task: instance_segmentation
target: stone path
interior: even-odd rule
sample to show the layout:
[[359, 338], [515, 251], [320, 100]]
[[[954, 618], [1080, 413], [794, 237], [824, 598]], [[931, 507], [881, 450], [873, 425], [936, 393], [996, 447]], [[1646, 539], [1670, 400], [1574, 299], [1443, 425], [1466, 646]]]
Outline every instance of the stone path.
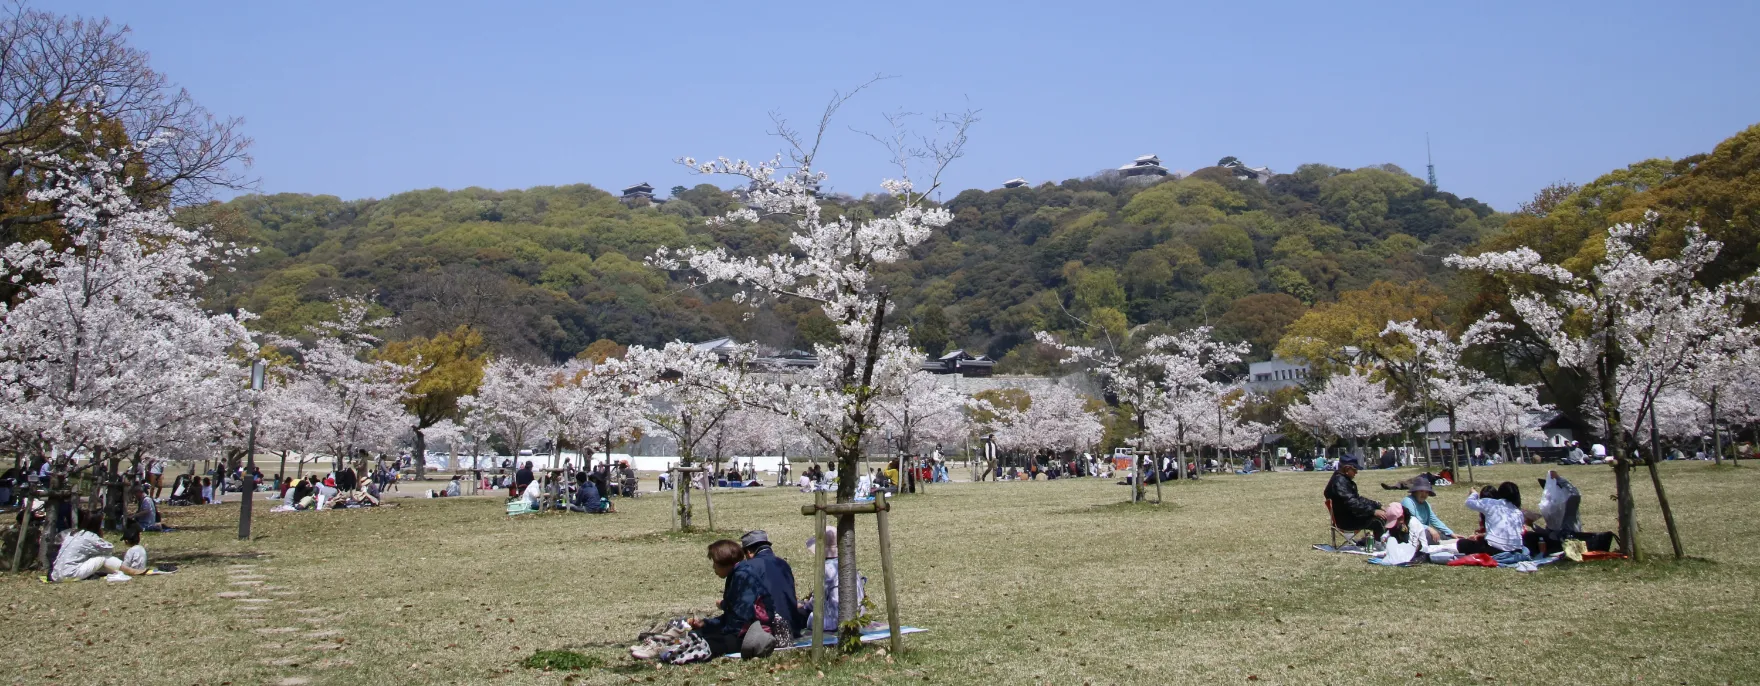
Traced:
[[321, 608], [296, 606], [299, 591], [290, 587], [271, 583], [269, 571], [264, 564], [234, 564], [227, 567], [229, 590], [218, 592], [215, 596], [229, 603], [239, 619], [267, 624], [251, 631], [261, 637], [256, 649], [263, 655], [262, 664], [280, 669], [285, 675], [266, 682], [278, 686], [302, 686], [312, 682], [314, 672], [354, 664], [349, 659], [335, 656], [347, 651], [348, 643], [343, 631], [325, 627], [329, 620], [324, 616], [330, 612]]

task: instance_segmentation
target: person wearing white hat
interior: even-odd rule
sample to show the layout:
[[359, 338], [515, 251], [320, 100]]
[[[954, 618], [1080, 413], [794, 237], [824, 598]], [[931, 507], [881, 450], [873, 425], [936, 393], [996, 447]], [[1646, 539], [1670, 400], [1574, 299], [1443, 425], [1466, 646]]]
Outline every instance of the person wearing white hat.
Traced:
[[[797, 614], [809, 618], [803, 625], [805, 631], [811, 631], [812, 621], [821, 621], [823, 631], [834, 634], [838, 630], [839, 602], [839, 564], [835, 528], [827, 525], [823, 537], [826, 542], [823, 557], [824, 590], [825, 596], [824, 608], [826, 615], [823, 619], [812, 618], [813, 602], [812, 596], [808, 595], [800, 601]], [[858, 575], [858, 589], [857, 594], [858, 604], [865, 595], [865, 577]], [[806, 544], [809, 554], [815, 553], [818, 537], [811, 537]]]

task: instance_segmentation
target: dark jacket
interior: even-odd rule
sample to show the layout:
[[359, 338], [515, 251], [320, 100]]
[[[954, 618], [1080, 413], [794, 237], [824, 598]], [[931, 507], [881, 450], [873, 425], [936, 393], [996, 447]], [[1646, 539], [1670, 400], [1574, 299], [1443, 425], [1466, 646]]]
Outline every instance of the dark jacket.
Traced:
[[771, 610], [789, 613], [790, 627], [798, 636], [800, 628], [807, 627], [807, 617], [796, 612], [799, 606], [797, 601], [795, 579], [790, 566], [785, 560], [776, 556], [770, 546], [764, 546], [745, 563], [754, 565], [760, 573], [765, 590], [765, 607]]
[[1344, 528], [1359, 527], [1367, 527], [1375, 522], [1374, 512], [1380, 508], [1380, 503], [1359, 495], [1354, 480], [1341, 473], [1334, 473], [1324, 493], [1325, 497], [1332, 503], [1333, 515], [1339, 525]]
[[601, 501], [601, 495], [598, 489], [591, 481], [580, 483], [576, 490], [573, 505], [590, 513], [600, 513], [604, 511]]
[[523, 467], [517, 470], [516, 475], [515, 482], [519, 490], [523, 491], [534, 479], [533, 470]]
[[753, 565], [751, 559], [737, 563], [732, 572], [724, 581], [724, 590], [720, 606], [723, 611], [721, 615], [707, 619], [699, 630], [706, 635], [719, 635], [725, 637], [739, 637], [756, 618], [755, 605], [766, 595], [758, 565]]

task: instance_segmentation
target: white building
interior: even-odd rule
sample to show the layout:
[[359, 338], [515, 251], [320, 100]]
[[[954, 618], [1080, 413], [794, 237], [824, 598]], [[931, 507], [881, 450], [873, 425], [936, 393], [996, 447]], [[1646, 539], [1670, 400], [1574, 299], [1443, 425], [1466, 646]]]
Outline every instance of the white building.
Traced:
[[1256, 393], [1266, 393], [1283, 388], [1302, 385], [1309, 377], [1309, 365], [1288, 361], [1274, 356], [1271, 360], [1267, 361], [1250, 363], [1247, 388]]

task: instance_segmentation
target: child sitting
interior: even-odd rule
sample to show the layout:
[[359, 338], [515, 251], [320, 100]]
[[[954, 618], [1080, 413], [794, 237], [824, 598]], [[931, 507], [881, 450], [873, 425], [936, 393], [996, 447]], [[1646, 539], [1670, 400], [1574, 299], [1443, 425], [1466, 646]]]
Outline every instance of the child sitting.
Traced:
[[126, 528], [121, 540], [131, 546], [122, 557], [122, 568], [129, 573], [135, 575], [147, 573], [147, 551], [140, 541], [140, 530], [132, 526]]

